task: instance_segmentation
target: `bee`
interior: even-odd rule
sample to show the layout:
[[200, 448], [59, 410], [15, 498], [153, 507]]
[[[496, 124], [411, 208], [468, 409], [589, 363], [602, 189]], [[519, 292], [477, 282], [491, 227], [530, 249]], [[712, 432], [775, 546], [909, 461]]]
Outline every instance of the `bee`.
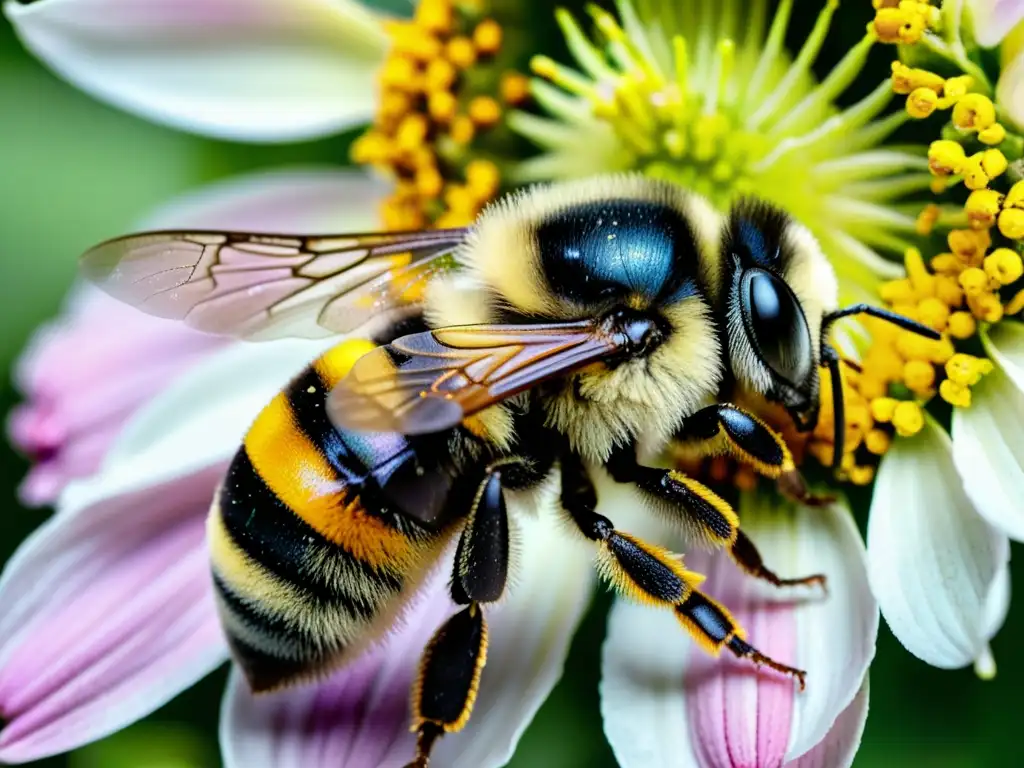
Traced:
[[745, 394], [782, 405], [803, 431], [818, 423], [820, 367], [831, 367], [838, 460], [844, 432], [839, 356], [829, 341], [829, 328], [839, 317], [866, 312], [933, 339], [934, 330], [866, 304], [838, 309], [836, 276], [811, 233], [766, 203], [746, 199], [722, 216], [703, 198], [670, 183], [625, 174], [532, 188], [490, 205], [470, 228], [312, 237], [208, 231], [143, 233], [106, 242], [83, 256], [84, 273], [112, 295], [154, 315], [182, 320], [197, 329], [249, 339], [345, 336], [296, 377], [256, 418], [218, 491], [207, 522], [214, 590], [230, 648], [254, 692], [269, 691], [340, 668], [385, 634], [454, 541], [449, 592], [458, 609], [427, 642], [412, 693], [412, 725], [418, 736], [413, 766], [425, 767], [436, 739], [467, 724], [488, 649], [485, 614], [509, 589], [517, 504], [555, 483], [558, 503], [540, 503], [540, 514], [559, 514], [595, 547], [601, 572], [620, 593], [672, 611], [695, 642], [714, 655], [723, 650], [804, 682], [805, 673], [760, 653], [725, 608], [698, 588], [702, 578], [665, 549], [620, 530], [598, 510], [598, 487], [607, 481], [628, 487], [638, 503], [674, 520], [700, 542], [725, 551], [745, 573], [778, 586], [824, 583], [823, 574], [784, 579], [767, 567], [727, 501], [690, 476], [644, 462], [644, 454], [678, 442], [735, 457], [800, 499], [811, 501], [783, 439], [756, 416], [730, 403]]

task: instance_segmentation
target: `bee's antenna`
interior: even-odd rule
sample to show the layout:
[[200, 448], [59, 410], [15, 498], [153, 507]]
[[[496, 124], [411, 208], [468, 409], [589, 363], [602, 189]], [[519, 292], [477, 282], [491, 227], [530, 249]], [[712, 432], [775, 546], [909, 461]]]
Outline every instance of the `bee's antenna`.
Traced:
[[865, 303], [859, 303], [823, 315], [821, 334], [822, 339], [821, 348], [822, 361], [830, 370], [831, 387], [834, 415], [834, 452], [832, 469], [837, 472], [841, 467], [845, 438], [845, 403], [841, 378], [841, 359], [837, 350], [828, 342], [827, 335], [832, 324], [841, 318], [863, 314], [886, 321], [903, 329], [934, 340], [941, 339], [940, 334], [933, 329], [897, 313]]
[[824, 338], [830, 326], [836, 321], [845, 317], [862, 314], [868, 315], [888, 322], [909, 331], [934, 340], [941, 339], [940, 333], [931, 328], [892, 311], [864, 303], [860, 303], [824, 314], [822, 321], [822, 337]]

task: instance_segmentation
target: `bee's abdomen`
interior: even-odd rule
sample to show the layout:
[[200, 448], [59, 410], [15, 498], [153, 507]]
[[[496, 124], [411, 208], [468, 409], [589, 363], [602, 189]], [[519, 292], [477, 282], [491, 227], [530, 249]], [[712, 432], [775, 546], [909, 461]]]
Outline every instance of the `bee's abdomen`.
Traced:
[[370, 343], [349, 341], [336, 346], [304, 371], [260, 413], [233, 461], [213, 507], [208, 526], [216, 594], [230, 646], [254, 690], [266, 690], [315, 673], [364, 640], [376, 621], [393, 606], [436, 543], [438, 535], [386, 505], [368, 466], [409, 448], [399, 435], [357, 436], [340, 433], [329, 423], [324, 406], [326, 395]]

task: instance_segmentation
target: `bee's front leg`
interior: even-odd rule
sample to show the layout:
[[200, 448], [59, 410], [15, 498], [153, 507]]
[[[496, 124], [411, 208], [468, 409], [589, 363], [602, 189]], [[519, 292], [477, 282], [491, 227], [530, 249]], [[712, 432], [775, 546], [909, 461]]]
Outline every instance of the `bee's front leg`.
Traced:
[[794, 463], [792, 455], [781, 436], [756, 416], [732, 404], [715, 404], [702, 409], [687, 418], [675, 436], [677, 442], [696, 446], [705, 455], [728, 455], [741, 463], [749, 466], [763, 476], [776, 481], [778, 489], [785, 497], [809, 506], [817, 506], [829, 503], [835, 499], [812, 495]]
[[625, 446], [614, 451], [605, 467], [616, 482], [632, 483], [666, 510], [667, 514], [680, 520], [690, 534], [713, 547], [726, 549], [733, 560], [747, 573], [777, 586], [813, 584], [825, 585], [826, 577], [821, 574], [795, 578], [781, 578], [765, 565], [755, 545], [740, 529], [740, 522], [736, 513], [728, 503], [704, 485], [678, 471], [647, 467], [637, 463], [635, 446]]

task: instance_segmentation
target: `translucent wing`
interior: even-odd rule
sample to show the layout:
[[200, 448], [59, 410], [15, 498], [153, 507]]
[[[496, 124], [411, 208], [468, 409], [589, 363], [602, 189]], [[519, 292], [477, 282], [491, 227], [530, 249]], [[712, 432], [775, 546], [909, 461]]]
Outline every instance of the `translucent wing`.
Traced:
[[344, 429], [420, 434], [444, 430], [458, 424], [463, 418], [558, 375], [562, 375], [615, 354], [628, 342], [621, 334], [610, 333], [594, 322], [585, 321], [563, 324], [454, 326], [402, 337], [363, 356], [327, 398], [328, 414], [335, 425]]
[[252, 339], [291, 337], [314, 338], [353, 330], [369, 320], [416, 305], [428, 280], [435, 274], [456, 266], [452, 253], [465, 239], [468, 228], [397, 233], [373, 233], [330, 236], [296, 236], [204, 231], [175, 231], [144, 233], [107, 241], [86, 253], [81, 260], [84, 274], [112, 296], [156, 316], [181, 320], [198, 330]]

